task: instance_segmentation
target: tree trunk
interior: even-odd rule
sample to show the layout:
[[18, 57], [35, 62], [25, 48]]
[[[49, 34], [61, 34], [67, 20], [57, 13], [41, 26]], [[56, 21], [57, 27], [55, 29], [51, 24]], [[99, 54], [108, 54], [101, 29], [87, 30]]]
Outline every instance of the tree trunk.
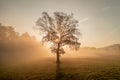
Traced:
[[57, 51], [56, 56], [56, 63], [60, 63], [60, 56], [59, 51], [60, 47], [60, 43], [58, 43]]
[[58, 52], [56, 55], [57, 59], [57, 61], [55, 62], [60, 63], [60, 57]]
[[54, 80], [62, 80], [63, 76], [62, 78], [61, 66], [60, 68], [60, 63], [57, 63], [56, 66], [56, 79]]

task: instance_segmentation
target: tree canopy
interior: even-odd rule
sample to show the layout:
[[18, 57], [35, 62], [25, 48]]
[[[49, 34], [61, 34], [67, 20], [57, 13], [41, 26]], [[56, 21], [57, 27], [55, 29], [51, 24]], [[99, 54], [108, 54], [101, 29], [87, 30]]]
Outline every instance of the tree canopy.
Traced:
[[61, 12], [54, 12], [53, 16], [50, 16], [47, 12], [43, 12], [41, 17], [36, 21], [36, 25], [35, 29], [39, 30], [43, 35], [42, 41], [45, 42], [49, 42], [53, 45], [50, 46], [50, 48], [52, 52], [53, 53], [64, 54], [65, 52], [63, 48], [63, 46], [69, 46], [69, 48], [77, 50], [78, 48], [79, 50], [80, 44], [79, 40], [80, 34], [80, 32], [78, 26], [78, 22], [77, 20], [73, 18], [73, 14], [72, 13], [68, 15], [68, 14]]

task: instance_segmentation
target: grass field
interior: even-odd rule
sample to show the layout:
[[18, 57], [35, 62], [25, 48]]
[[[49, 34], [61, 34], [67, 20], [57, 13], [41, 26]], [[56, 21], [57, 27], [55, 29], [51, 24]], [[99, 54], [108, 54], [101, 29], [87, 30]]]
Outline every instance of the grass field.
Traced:
[[59, 66], [59, 69], [58, 67], [56, 68], [55, 58], [48, 58], [40, 59], [39, 61], [35, 61], [28, 63], [21, 64], [17, 65], [6, 66], [4, 65], [0, 66], [0, 80], [120, 80], [120, 59], [116, 58], [112, 58], [105, 56], [107, 57], [91, 58], [62, 58], [61, 61], [62, 61]]

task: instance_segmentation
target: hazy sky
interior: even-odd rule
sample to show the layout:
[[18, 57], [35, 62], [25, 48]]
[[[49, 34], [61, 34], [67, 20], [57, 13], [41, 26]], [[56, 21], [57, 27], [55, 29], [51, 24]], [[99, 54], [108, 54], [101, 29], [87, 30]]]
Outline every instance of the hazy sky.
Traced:
[[38, 37], [40, 37], [37, 32], [35, 32], [32, 28], [35, 24], [36, 20], [41, 16], [41, 12], [46, 11], [50, 13], [52, 13], [56, 11], [64, 12], [69, 14], [70, 12], [74, 13], [74, 17], [79, 21], [79, 27], [82, 34], [81, 41], [82, 46], [87, 46], [100, 47], [105, 46], [111, 44], [120, 43], [120, 0], [0, 0], [0, 23], [2, 23], [4, 25], [10, 25], [14, 27], [16, 31], [20, 32], [21, 33], [25, 32], [29, 32], [30, 34], [35, 35]]

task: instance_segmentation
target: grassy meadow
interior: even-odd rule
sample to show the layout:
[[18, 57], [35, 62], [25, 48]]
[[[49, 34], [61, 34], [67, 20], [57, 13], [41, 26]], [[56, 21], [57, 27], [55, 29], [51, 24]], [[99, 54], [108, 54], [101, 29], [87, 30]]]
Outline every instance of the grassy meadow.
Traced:
[[17, 65], [11, 65], [7, 66], [5, 65], [0, 66], [0, 80], [120, 80], [120, 59], [107, 56], [106, 57], [92, 58], [62, 58], [60, 63], [59, 68], [55, 68], [57, 67], [56, 65], [55, 58], [45, 58], [38, 60], [40, 61], [35, 61], [28, 63], [24, 63]]

